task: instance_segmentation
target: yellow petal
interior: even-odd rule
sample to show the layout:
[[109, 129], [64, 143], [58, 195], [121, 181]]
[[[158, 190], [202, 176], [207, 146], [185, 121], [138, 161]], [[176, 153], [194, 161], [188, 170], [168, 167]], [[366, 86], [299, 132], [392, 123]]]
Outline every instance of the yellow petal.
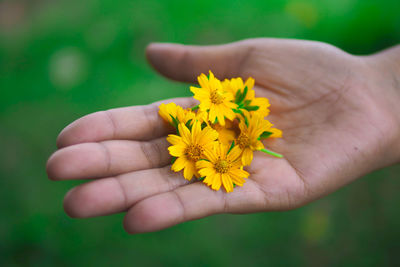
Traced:
[[227, 102], [224, 104], [228, 107], [226, 108], [233, 109], [237, 108], [237, 104], [232, 102]]
[[181, 122], [178, 126], [179, 133], [184, 141], [185, 141], [189, 144], [193, 143], [192, 142], [191, 135], [189, 129], [182, 123]]
[[272, 132], [272, 135], [268, 136], [274, 138], [278, 138], [282, 137], [282, 131], [276, 128], [270, 128], [268, 131]]
[[233, 185], [231, 180], [228, 174], [224, 173], [222, 175], [221, 173], [222, 183], [227, 193], [232, 192], [233, 190]]
[[227, 159], [231, 161], [236, 161], [237, 158], [240, 157], [242, 151], [241, 150], [239, 146], [234, 146], [227, 156]]
[[169, 115], [166, 110], [166, 106], [163, 102], [162, 104], [160, 104], [159, 108], [159, 112], [158, 112], [161, 117], [167, 122], [171, 122], [172, 119], [169, 116]]
[[224, 128], [218, 131], [218, 138], [221, 143], [227, 144], [229, 145], [235, 138], [235, 132], [231, 130], [229, 130], [225, 128]]
[[206, 177], [211, 176], [216, 174], [215, 170], [212, 168], [203, 168], [198, 171], [199, 173], [202, 177]]
[[212, 122], [210, 123], [214, 123], [216, 118], [215, 105], [212, 104], [210, 108], [209, 115], [209, 120]]
[[222, 112], [218, 112], [217, 114], [218, 122], [221, 126], [225, 126], [225, 121], [224, 116]]
[[192, 131], [191, 129], [192, 133], [191, 131], [192, 139], [194, 144], [198, 144], [199, 142], [199, 137], [201, 136], [199, 136], [201, 132], [201, 126], [199, 121], [195, 121], [192, 126]]
[[210, 100], [208, 99], [200, 99], [199, 110], [203, 112], [206, 112], [211, 108], [212, 104]]
[[217, 145], [213, 145], [213, 148], [212, 149], [208, 149], [208, 147], [205, 148], [204, 154], [208, 160], [210, 160], [212, 162], [216, 162], [218, 159], [218, 157], [215, 151], [215, 146]]
[[242, 169], [238, 168], [231, 171], [233, 172], [235, 176], [242, 178], [247, 178], [250, 174], [246, 171], [245, 171]]
[[200, 169], [205, 168], [213, 168], [213, 164], [211, 162], [204, 160], [200, 160], [196, 162], [196, 168]]
[[193, 162], [189, 161], [186, 161], [186, 165], [184, 169], [183, 175], [185, 179], [190, 181], [195, 173], [196, 171], [195, 167]]
[[192, 87], [190, 89], [193, 94], [194, 94], [194, 98], [200, 100], [209, 98], [209, 93], [206, 89], [202, 88]]
[[244, 85], [244, 87], [248, 86], [247, 87], [249, 90], [253, 88], [255, 81], [252, 77], [249, 77], [246, 81]]
[[172, 146], [168, 147], [168, 148], [170, 155], [177, 157], [183, 156], [185, 154], [186, 146], [182, 145], [176, 145]]
[[211, 176], [206, 176], [204, 180], [203, 179], [203, 183], [208, 184], [206, 185], [211, 186], [214, 178], [214, 175], [209, 175]]
[[182, 157], [180, 157], [176, 159], [174, 163], [171, 167], [172, 170], [176, 172], [178, 172], [184, 168], [187, 160]]
[[204, 143], [208, 143], [217, 139], [219, 135], [217, 131], [208, 126], [203, 129], [203, 135], [199, 141], [199, 143], [204, 144]]
[[216, 191], [220, 189], [221, 185], [221, 174], [219, 173], [217, 173], [213, 176], [211, 176], [213, 179], [211, 187], [213, 190], [217, 190]]
[[198, 78], [198, 82], [201, 87], [206, 88], [209, 82], [209, 81], [206, 75], [202, 73]]
[[176, 135], [170, 134], [169, 136], [168, 134], [167, 141], [173, 145], [175, 145], [183, 143], [183, 142], [181, 137]]
[[245, 149], [244, 149], [242, 157], [242, 164], [245, 166], [247, 166], [251, 164], [253, 157], [253, 151], [251, 149], [247, 148]]
[[239, 186], [242, 186], [245, 182], [246, 180], [244, 178], [237, 175], [232, 171], [231, 170], [228, 174], [230, 175], [232, 182]]
[[236, 116], [236, 115], [232, 110], [232, 108], [236, 108], [237, 107], [234, 107], [226, 109], [226, 112], [224, 113], [225, 117], [229, 119], [230, 120], [234, 120]]

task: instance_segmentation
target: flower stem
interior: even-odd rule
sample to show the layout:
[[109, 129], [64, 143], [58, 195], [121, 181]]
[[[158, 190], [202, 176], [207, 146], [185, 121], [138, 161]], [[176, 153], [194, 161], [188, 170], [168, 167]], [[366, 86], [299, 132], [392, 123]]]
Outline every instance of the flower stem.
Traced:
[[266, 149], [264, 148], [259, 150], [260, 151], [270, 155], [280, 158], [283, 158], [283, 155], [280, 154]]

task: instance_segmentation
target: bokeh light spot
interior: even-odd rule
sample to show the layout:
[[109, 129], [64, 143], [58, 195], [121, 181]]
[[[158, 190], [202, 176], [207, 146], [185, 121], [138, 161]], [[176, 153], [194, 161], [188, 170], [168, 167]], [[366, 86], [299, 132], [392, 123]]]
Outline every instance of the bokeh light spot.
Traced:
[[319, 19], [319, 13], [316, 6], [309, 2], [301, 1], [289, 1], [286, 6], [285, 9], [286, 13], [298, 20], [301, 23], [305, 26], [309, 28], [311, 28], [316, 25]]
[[88, 63], [86, 57], [79, 49], [72, 47], [67, 47], [69, 48], [64, 48], [58, 51], [50, 58], [49, 67], [49, 77], [52, 84], [58, 89], [67, 90], [79, 85], [86, 80], [88, 72]]

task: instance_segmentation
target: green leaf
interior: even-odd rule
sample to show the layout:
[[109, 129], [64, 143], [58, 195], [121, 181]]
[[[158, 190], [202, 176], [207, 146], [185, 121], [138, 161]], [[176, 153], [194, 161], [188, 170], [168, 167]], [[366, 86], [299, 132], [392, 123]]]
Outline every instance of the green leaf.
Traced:
[[246, 86], [243, 91], [243, 92], [238, 99], [236, 103], [238, 103], [242, 102], [245, 98], [245, 97], [247, 94], [248, 89], [247, 86]]
[[231, 109], [235, 112], [233, 113], [237, 113], [240, 114], [244, 116], [243, 112], [239, 109]]
[[241, 95], [241, 93], [240, 89], [238, 90], [237, 91], [235, 97], [235, 103], [239, 103], [239, 101], [238, 101]]
[[185, 125], [190, 131], [192, 128], [192, 124], [191, 126], [192, 119], [190, 119], [190, 121], [189, 119]]
[[267, 138], [273, 134], [273, 133], [268, 131], [264, 131], [260, 136], [260, 139], [264, 139]]
[[205, 178], [206, 177], [202, 177], [198, 178], [199, 181], [203, 181]]
[[192, 106], [191, 110], [194, 111], [198, 109], [199, 109], [199, 105], [197, 105], [193, 107]]
[[251, 102], [251, 100], [246, 100], [243, 102], [244, 106], [248, 106]]
[[244, 117], [245, 124], [248, 128], [249, 124], [248, 119], [245, 115]]
[[179, 121], [178, 122], [177, 118], [173, 117], [170, 113], [170, 117], [172, 118], [173, 127], [174, 126], [176, 130], [178, 135], [179, 135], [179, 127], [178, 129]]
[[247, 109], [245, 110], [251, 111], [255, 111], [259, 109], [259, 106], [247, 106], [243, 108]]
[[243, 98], [245, 98], [247, 94], [248, 90], [248, 88], [249, 87], [245, 86], [243, 94]]
[[176, 161], [177, 157], [172, 157], [171, 161], [171, 165], [172, 164]]

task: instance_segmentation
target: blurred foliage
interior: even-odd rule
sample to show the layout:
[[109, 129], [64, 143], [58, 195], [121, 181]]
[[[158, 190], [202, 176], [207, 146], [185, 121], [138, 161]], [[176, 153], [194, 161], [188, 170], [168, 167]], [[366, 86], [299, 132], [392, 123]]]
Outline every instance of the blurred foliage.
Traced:
[[384, 169], [371, 174], [321, 200], [294, 211], [279, 213], [266, 213], [241, 216], [221, 215], [183, 224], [160, 232], [134, 236], [126, 235], [121, 226], [122, 215], [81, 220], [67, 218], [62, 209], [62, 197], [67, 190], [78, 183], [73, 181], [56, 183], [47, 180], [45, 172], [46, 159], [55, 149], [55, 140], [59, 131], [73, 120], [90, 112], [127, 105], [144, 104], [168, 97], [189, 95], [186, 85], [170, 82], [156, 75], [145, 62], [144, 49], [148, 43], [158, 41], [203, 44], [225, 43], [252, 37], [274, 37], [312, 39], [331, 43], [349, 52], [358, 54], [371, 53], [398, 43], [400, 39], [400, 4], [398, 0], [363, 1], [349, 0], [325, 0], [248, 1], [208, 0], [199, 1], [125, 0], [57, 0], [0, 1], [0, 197], [0, 266], [24, 265], [45, 266], [107, 266], [114, 265], [161, 266], [262, 266], [310, 266], [333, 265], [350, 266], [399, 265], [400, 215], [398, 211], [400, 196], [399, 166]]

